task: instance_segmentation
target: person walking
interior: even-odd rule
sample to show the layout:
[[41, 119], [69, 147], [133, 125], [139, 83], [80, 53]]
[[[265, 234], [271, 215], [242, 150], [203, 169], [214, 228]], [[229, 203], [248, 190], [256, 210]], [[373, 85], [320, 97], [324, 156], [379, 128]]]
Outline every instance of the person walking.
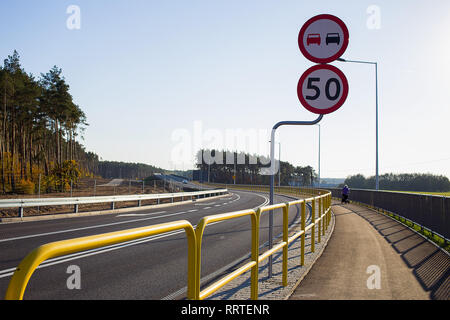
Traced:
[[349, 200], [348, 199], [350, 191], [347, 185], [346, 184], [342, 190], [342, 198], [341, 203], [349, 203]]

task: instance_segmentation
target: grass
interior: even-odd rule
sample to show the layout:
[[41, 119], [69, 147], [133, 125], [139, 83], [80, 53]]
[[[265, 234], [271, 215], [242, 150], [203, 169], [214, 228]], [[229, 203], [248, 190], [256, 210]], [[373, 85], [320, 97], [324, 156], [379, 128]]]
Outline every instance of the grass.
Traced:
[[443, 238], [426, 229], [423, 228], [412, 221], [409, 220], [399, 216], [390, 212], [387, 212], [383, 210], [377, 210], [393, 218], [409, 227], [418, 233], [421, 234], [438, 245], [439, 246], [448, 252], [450, 252], [450, 243], [448, 242]]

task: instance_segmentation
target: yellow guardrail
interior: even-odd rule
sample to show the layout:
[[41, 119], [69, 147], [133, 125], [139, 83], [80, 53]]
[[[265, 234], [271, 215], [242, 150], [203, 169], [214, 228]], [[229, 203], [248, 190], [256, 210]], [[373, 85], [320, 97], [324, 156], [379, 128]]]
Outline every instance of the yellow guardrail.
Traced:
[[[227, 284], [231, 281], [251, 269], [251, 293], [250, 298], [254, 300], [258, 299], [258, 286], [259, 276], [258, 269], [261, 262], [279, 250], [283, 250], [282, 261], [282, 285], [287, 287], [288, 263], [288, 245], [301, 236], [300, 265], [304, 266], [306, 232], [311, 228], [311, 251], [315, 252], [316, 231], [318, 232], [317, 241], [321, 242], [321, 235], [325, 235], [326, 230], [331, 220], [331, 193], [320, 192], [322, 195], [305, 199], [261, 207], [257, 211], [249, 210], [220, 214], [203, 218], [196, 228], [197, 244], [196, 300], [203, 300]], [[206, 225], [210, 223], [238, 218], [247, 215], [251, 217], [252, 222], [251, 251], [251, 257], [250, 261], [226, 276], [211, 284], [205, 290], [200, 290], [201, 252], [201, 242]], [[277, 209], [283, 209], [283, 234], [282, 241], [266, 251], [259, 256], [259, 225], [261, 216], [264, 212], [276, 210]], [[288, 230], [288, 217], [289, 207], [294, 205], [301, 205], [301, 230], [297, 232], [289, 237]], [[306, 227], [306, 204], [311, 202], [312, 210], [311, 223]], [[316, 201], [318, 205], [318, 210], [316, 210]]]
[[25, 257], [21, 262], [14, 273], [8, 287], [5, 298], [7, 300], [22, 300], [27, 285], [30, 278], [39, 264], [48, 259], [82, 251], [93, 249], [115, 244], [147, 237], [168, 232], [184, 229], [187, 236], [188, 244], [188, 277], [187, 294], [189, 299], [195, 299], [195, 285], [194, 281], [195, 277], [196, 261], [196, 239], [195, 232], [192, 225], [187, 220], [181, 220], [172, 222], [114, 232], [60, 241], [55, 242], [43, 245], [34, 250]]
[[[39, 264], [48, 259], [73, 253], [146, 237], [153, 235], [184, 229], [188, 239], [188, 276], [187, 295], [188, 299], [203, 300], [224, 286], [231, 281], [251, 269], [251, 292], [250, 299], [258, 300], [259, 264], [279, 250], [283, 250], [282, 259], [282, 285], [287, 287], [288, 261], [288, 245], [301, 236], [300, 266], [304, 266], [306, 232], [311, 229], [311, 251], [315, 252], [316, 237], [319, 243], [331, 220], [331, 193], [324, 190], [312, 190], [319, 195], [303, 199], [261, 207], [256, 210], [243, 210], [239, 211], [207, 216], [202, 219], [195, 228], [187, 221], [183, 220], [145, 227], [79, 238], [55, 242], [40, 246], [25, 257], [15, 271], [8, 287], [5, 299], [22, 300], [28, 281]], [[201, 250], [204, 231], [208, 224], [238, 218], [249, 216], [252, 225], [251, 246], [251, 257], [249, 262], [202, 290], [200, 286], [201, 274]], [[282, 241], [259, 255], [259, 232], [261, 215], [268, 211], [276, 212], [277, 209], [282, 209], [283, 217], [283, 231]], [[300, 230], [289, 237], [288, 222], [289, 207], [300, 204], [301, 210]], [[306, 203], [311, 203], [311, 223], [306, 225]], [[279, 192], [285, 192], [281, 188]], [[295, 194], [295, 190], [291, 192]]]

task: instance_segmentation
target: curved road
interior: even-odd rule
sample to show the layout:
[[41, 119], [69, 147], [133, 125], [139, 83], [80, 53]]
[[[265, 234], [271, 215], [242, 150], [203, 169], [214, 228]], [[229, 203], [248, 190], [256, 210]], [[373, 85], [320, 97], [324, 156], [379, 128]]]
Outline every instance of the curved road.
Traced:
[[[147, 299], [184, 298], [187, 279], [187, 242], [183, 230], [169, 234], [160, 235], [45, 261], [35, 272], [29, 282], [24, 299]], [[268, 203], [267, 195], [234, 190], [229, 196], [165, 208], [157, 208], [119, 214], [8, 224], [0, 224], [0, 295], [4, 296], [10, 279], [15, 268], [30, 251], [43, 244], [66, 239], [140, 227], [183, 219], [187, 220], [195, 226], [203, 216], [257, 207]], [[207, 226], [202, 245], [202, 280], [211, 280], [218, 276], [225, 266], [230, 266], [250, 253], [251, 226], [248, 216]], [[69, 289], [67, 283], [71, 281], [70, 265], [79, 267], [81, 278], [81, 289]], [[264, 214], [261, 220], [260, 244], [268, 241], [268, 214]], [[282, 217], [281, 212], [274, 211], [274, 235], [281, 233]], [[298, 219], [299, 211], [297, 207], [292, 207], [289, 214], [290, 223]], [[276, 196], [274, 202], [286, 202], [292, 199], [282, 196]]]

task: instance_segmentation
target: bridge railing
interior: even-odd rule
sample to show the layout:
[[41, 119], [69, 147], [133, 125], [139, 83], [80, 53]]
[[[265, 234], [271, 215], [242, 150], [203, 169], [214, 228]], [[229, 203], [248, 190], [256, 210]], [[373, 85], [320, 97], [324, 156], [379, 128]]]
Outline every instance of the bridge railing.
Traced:
[[[44, 261], [51, 258], [131, 240], [181, 229], [186, 231], [188, 242], [188, 273], [187, 298], [195, 300], [203, 300], [245, 272], [251, 269], [251, 293], [250, 298], [254, 300], [258, 299], [259, 263], [278, 251], [283, 250], [282, 260], [283, 266], [283, 286], [287, 286], [287, 279], [288, 245], [301, 236], [300, 260], [299, 265], [304, 265], [306, 233], [311, 229], [311, 251], [315, 252], [315, 243], [320, 241], [331, 221], [331, 193], [321, 190], [319, 195], [303, 199], [261, 207], [256, 210], [244, 210], [208, 216], [204, 217], [197, 225], [195, 230], [189, 222], [183, 220], [141, 228], [127, 230], [49, 243], [39, 247], [26, 256], [19, 265], [13, 275], [7, 290], [5, 299], [22, 299], [28, 282], [35, 269]], [[215, 222], [244, 217], [248, 216], [251, 220], [252, 225], [251, 248], [251, 260], [241, 267], [210, 285], [204, 290], [200, 289], [201, 273], [201, 249], [204, 231], [207, 225]], [[282, 241], [263, 253], [259, 255], [259, 242], [260, 220], [262, 213], [282, 208], [283, 216], [283, 234]], [[295, 205], [301, 205], [301, 230], [289, 237], [288, 222], [288, 216], [289, 208]], [[306, 226], [306, 207], [307, 203], [311, 203], [311, 222]]]
[[[450, 238], [450, 197], [422, 194], [400, 192], [357, 189], [351, 189], [349, 199], [353, 201], [361, 203], [373, 208], [381, 209], [392, 213], [408, 220], [420, 226], [424, 229], [430, 232], [438, 235], [448, 242]], [[341, 189], [334, 188], [330, 188], [334, 198], [341, 198]]]

